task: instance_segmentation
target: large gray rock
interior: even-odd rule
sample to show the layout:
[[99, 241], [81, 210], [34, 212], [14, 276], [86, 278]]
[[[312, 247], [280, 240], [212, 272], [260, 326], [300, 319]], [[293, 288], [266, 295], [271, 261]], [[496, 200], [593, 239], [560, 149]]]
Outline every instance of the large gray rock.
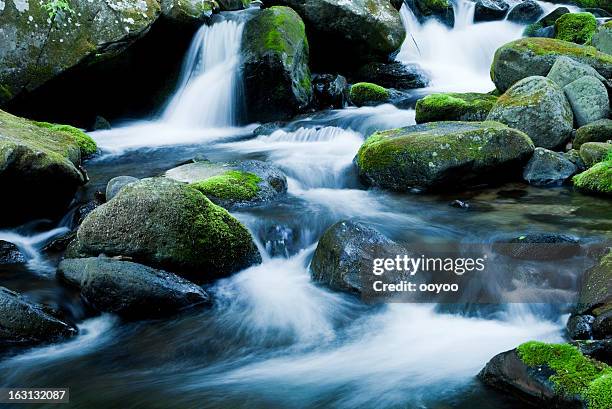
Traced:
[[86, 180], [84, 173], [80, 167], [83, 145], [91, 142], [95, 151], [95, 144], [85, 134], [74, 128], [34, 122], [0, 111], [0, 185], [2, 189], [2, 200], [0, 216], [0, 226], [15, 225], [37, 218], [57, 218], [65, 213], [76, 191]]
[[508, 12], [510, 7], [506, 1], [502, 0], [478, 0], [476, 3], [474, 13], [474, 22], [480, 22], [489, 21], [500, 20], [504, 19]]
[[593, 122], [579, 128], [576, 132], [576, 136], [573, 142], [573, 147], [578, 150], [582, 144], [589, 142], [606, 142], [612, 140], [612, 119], [601, 119], [601, 120]]
[[67, 283], [80, 289], [81, 295], [86, 302], [97, 310], [103, 312], [108, 312], [131, 318], [150, 318], [170, 315], [195, 305], [210, 303], [209, 297], [207, 293], [198, 286], [176, 275], [132, 262], [102, 257], [96, 258], [72, 259], [63, 260], [58, 266], [58, 276]]
[[309, 46], [303, 21], [297, 13], [290, 8], [277, 6], [257, 12], [246, 24], [242, 40], [243, 64], [243, 75], [247, 108], [246, 119], [250, 122], [267, 122], [288, 119], [310, 104], [312, 96], [311, 74], [309, 68]]
[[341, 221], [328, 228], [320, 239], [316, 249], [310, 266], [313, 280], [323, 284], [334, 290], [356, 293], [362, 293], [366, 284], [364, 278], [370, 276], [374, 259], [379, 258], [394, 257], [402, 252], [397, 251], [399, 246], [376, 230], [360, 222], [346, 221]]
[[226, 208], [246, 207], [256, 205], [277, 199], [287, 191], [287, 180], [283, 172], [275, 166], [265, 162], [253, 160], [239, 162], [223, 163], [214, 163], [206, 161], [202, 161], [186, 164], [169, 170], [165, 173], [166, 177], [183, 182], [190, 183], [190, 186], [205, 194], [211, 201]]
[[566, 56], [592, 67], [604, 77], [608, 79], [612, 78], [612, 55], [599, 52], [592, 47], [584, 46], [560, 40], [545, 38], [523, 38], [506, 44], [498, 49], [495, 54], [491, 69], [491, 76], [498, 90], [504, 92], [521, 79], [531, 76], [546, 76], [559, 56]]
[[98, 207], [87, 216], [77, 231], [77, 237], [66, 253], [67, 258], [96, 257], [101, 254], [128, 257], [139, 263], [168, 270], [202, 282], [225, 276], [261, 261], [261, 257], [248, 230], [225, 210], [209, 201], [202, 193], [182, 183], [164, 178], [151, 178], [126, 186], [110, 201]]
[[41, 306], [31, 303], [18, 294], [0, 286], [0, 346], [13, 345], [27, 345], [57, 341], [77, 334], [77, 329], [53, 316]]
[[532, 157], [526, 166], [523, 172], [523, 177], [529, 184], [537, 186], [557, 186], [563, 184], [569, 178], [576, 173], [577, 169], [576, 165], [566, 158], [563, 154], [542, 148], [536, 148]]
[[538, 76], [532, 76], [524, 79], [515, 84], [502, 95], [498, 99], [487, 118], [489, 120], [502, 122], [510, 127], [523, 131], [530, 136], [536, 146], [552, 149], [562, 146], [570, 137], [573, 129], [573, 117], [572, 110], [561, 88], [549, 79]]
[[137, 182], [140, 179], [130, 176], [119, 176], [111, 179], [107, 184], [105, 192], [105, 196], [107, 201], [111, 200], [111, 199], [117, 195], [122, 188], [130, 184]]
[[401, 47], [406, 34], [401, 21], [399, 13], [388, 0], [355, 0], [351, 1], [335, 0], [264, 0], [265, 5], [282, 5], [291, 7], [301, 16], [306, 25], [314, 63], [315, 69], [325, 72], [332, 72], [347, 68], [356, 68], [368, 62], [375, 61], [387, 61], [389, 55]]
[[519, 3], [512, 8], [508, 14], [507, 20], [518, 23], [525, 24], [536, 22], [542, 14], [544, 10], [536, 1], [532, 0], [526, 0]]
[[589, 167], [593, 166], [596, 163], [603, 161], [608, 155], [611, 150], [612, 152], [612, 144], [607, 143], [603, 142], [588, 142], [580, 145], [580, 155], [586, 166]]
[[363, 181], [370, 185], [400, 191], [406, 191], [412, 188], [432, 189], [444, 186], [454, 188], [475, 182], [495, 182], [509, 178], [518, 177], [525, 163], [532, 155], [534, 148], [533, 143], [525, 133], [508, 127], [498, 122], [488, 121], [484, 122], [435, 122], [378, 132], [369, 137], [361, 147], [356, 158], [359, 174]]
[[565, 56], [559, 56], [555, 61], [548, 74], [547, 77], [556, 83], [562, 88], [574, 81], [584, 76], [591, 76], [595, 77], [601, 81], [605, 81], [604, 77], [599, 74], [595, 69], [588, 65], [577, 61], [572, 58]]
[[600, 80], [593, 76], [584, 76], [566, 85], [563, 90], [573, 110], [575, 121], [578, 127], [594, 122], [598, 120], [607, 118], [609, 114], [610, 104], [606, 87]]
[[112, 57], [123, 51], [147, 31], [160, 14], [160, 3], [156, 0], [94, 1], [82, 0], [73, 0], [66, 3], [68, 7], [59, 7], [56, 13], [46, 10], [45, 5], [59, 2], [27, 1], [8, 0], [0, 2], [0, 45], [0, 96], [0, 105], [25, 93], [33, 91], [52, 78], [77, 66], [83, 66]]

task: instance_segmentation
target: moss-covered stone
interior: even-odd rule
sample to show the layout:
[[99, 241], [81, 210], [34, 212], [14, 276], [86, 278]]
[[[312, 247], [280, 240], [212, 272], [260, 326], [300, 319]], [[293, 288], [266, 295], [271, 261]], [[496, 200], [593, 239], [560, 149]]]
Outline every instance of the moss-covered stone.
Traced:
[[246, 23], [242, 42], [244, 58], [243, 66], [247, 107], [247, 120], [251, 122], [268, 122], [289, 118], [308, 105], [312, 97], [311, 75], [308, 64], [309, 48], [304, 23], [296, 12], [287, 7], [276, 6], [260, 11]]
[[572, 42], [579, 44], [586, 44], [590, 42], [592, 37], [596, 30], [597, 26], [597, 21], [593, 14], [584, 12], [582, 13], [568, 13], [563, 15], [556, 20], [555, 25], [556, 39]]
[[576, 132], [576, 136], [573, 142], [573, 147], [578, 150], [582, 144], [589, 142], [606, 142], [612, 139], [612, 119], [602, 119], [580, 127]]
[[76, 241], [69, 248], [67, 257], [95, 257], [101, 254], [130, 257], [140, 263], [184, 275], [201, 282], [228, 275], [261, 261], [260, 255], [248, 230], [224, 209], [214, 204], [199, 191], [179, 182], [164, 178], [150, 178], [125, 186], [112, 200], [98, 207], [88, 215], [78, 229]]
[[86, 181], [79, 168], [81, 157], [81, 146], [84, 139], [77, 138], [72, 132], [66, 132], [63, 128], [43, 127], [34, 122], [0, 111], [0, 184], [4, 196], [11, 199], [3, 201], [3, 210], [0, 214], [0, 226], [11, 224], [19, 224], [27, 220], [42, 217], [58, 217], [65, 211], [78, 187]]
[[416, 122], [421, 123], [437, 121], [481, 121], [485, 120], [489, 112], [497, 100], [497, 97], [489, 94], [471, 93], [442, 93], [438, 94], [432, 94], [418, 101], [416, 105]]
[[54, 124], [46, 122], [33, 122], [38, 126], [58, 132], [64, 132], [70, 134], [78, 145], [81, 152], [81, 156], [84, 158], [94, 155], [97, 151], [97, 146], [94, 140], [81, 130], [72, 126], [68, 125]]
[[212, 14], [220, 11], [220, 5], [214, 0], [160, 0], [162, 13], [168, 19], [181, 23], [192, 23], [196, 24], [210, 17]]
[[612, 406], [612, 389], [605, 389], [605, 386], [609, 385], [612, 378], [612, 368], [604, 363], [594, 360], [582, 354], [578, 348], [569, 344], [548, 344], [534, 341], [521, 344], [517, 349], [517, 353], [520, 359], [529, 367], [547, 367], [554, 373], [548, 377], [554, 385], [556, 391], [570, 399], [576, 395], [586, 402], [589, 409], [605, 409]]
[[212, 196], [222, 200], [241, 201], [246, 201], [254, 199], [260, 189], [258, 183], [263, 180], [253, 173], [237, 171], [227, 171], [227, 172], [190, 185], [192, 187], [201, 192], [207, 196]]
[[504, 92], [521, 79], [531, 76], [546, 76], [550, 70], [558, 56], [567, 56], [580, 62], [591, 66], [605, 78], [612, 78], [612, 55], [600, 52], [595, 47], [584, 46], [561, 40], [545, 38], [524, 38], [509, 43], [501, 47], [496, 51], [491, 68], [491, 77], [498, 89]]
[[612, 145], [605, 142], [588, 142], [580, 145], [580, 155], [587, 168], [597, 163], [605, 160], [609, 155], [612, 150]]
[[524, 133], [497, 122], [435, 122], [375, 133], [363, 143], [357, 155], [356, 160], [361, 178], [370, 185], [401, 191], [405, 191], [414, 188], [432, 189], [441, 186], [451, 186], [456, 187], [475, 181], [494, 181], [499, 178], [519, 177], [522, 166], [530, 157], [534, 149], [532, 141]]
[[385, 88], [375, 84], [364, 82], [360, 82], [351, 86], [350, 93], [350, 98], [353, 103], [358, 106], [360, 106], [388, 102], [390, 95], [389, 91]]
[[585, 171], [573, 177], [573, 182], [575, 187], [580, 190], [587, 193], [598, 194], [612, 196], [612, 160], [606, 160], [608, 161], [603, 161], [594, 165]]
[[608, 0], [568, 0], [567, 3], [570, 4], [574, 4], [582, 8], [596, 8], [605, 10], [610, 13], [612, 13], [612, 3]]
[[453, 6], [451, 1], [447, 0], [413, 0], [420, 17], [427, 18], [433, 17], [450, 27], [454, 26], [455, 19]]

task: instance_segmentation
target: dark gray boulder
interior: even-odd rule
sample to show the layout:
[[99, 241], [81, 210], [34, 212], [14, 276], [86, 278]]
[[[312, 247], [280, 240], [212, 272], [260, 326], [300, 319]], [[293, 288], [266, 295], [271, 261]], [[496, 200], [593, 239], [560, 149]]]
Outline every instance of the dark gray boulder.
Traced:
[[454, 27], [455, 19], [453, 4], [450, 0], [407, 0], [407, 3], [415, 13], [419, 21], [423, 22], [431, 18], [435, 19], [449, 27]]
[[82, 297], [87, 303], [100, 312], [108, 312], [131, 318], [151, 318], [167, 316], [196, 305], [208, 304], [210, 300], [208, 294], [198, 286], [174, 274], [152, 268], [132, 262], [103, 257], [98, 258], [66, 259], [59, 264], [58, 271], [58, 277], [70, 285], [80, 289]]
[[476, 3], [474, 13], [474, 22], [482, 22], [489, 21], [500, 20], [504, 19], [508, 12], [510, 8], [509, 4], [503, 0], [478, 0]]
[[60, 320], [52, 315], [41, 306], [30, 302], [20, 295], [3, 287], [0, 287], [0, 346], [23, 345], [28, 345], [58, 341], [78, 334], [76, 328]]
[[409, 89], [422, 88], [428, 86], [430, 81], [425, 71], [421, 69], [419, 65], [415, 64], [405, 64], [398, 62], [387, 63], [373, 62], [360, 68], [355, 74], [355, 81], [375, 83], [386, 88], [403, 89]]
[[346, 78], [341, 75], [323, 74], [313, 75], [314, 106], [318, 109], [342, 108], [347, 104], [349, 88]]
[[499, 254], [502, 254], [512, 258], [523, 260], [534, 260], [538, 261], [547, 260], [562, 260], [574, 257], [581, 253], [581, 247], [579, 241], [573, 237], [567, 235], [555, 233], [530, 233], [520, 236], [496, 241], [493, 245], [493, 250]]
[[536, 22], [542, 14], [544, 10], [542, 8], [536, 1], [532, 0], [525, 0], [512, 8], [508, 14], [507, 20], [518, 23], [523, 24], [528, 24]]
[[0, 265], [15, 264], [26, 263], [26, 258], [21, 252], [15, 244], [2, 240], [0, 240]]
[[568, 159], [561, 153], [555, 152], [542, 148], [536, 148], [532, 157], [526, 166], [523, 172], [523, 177], [529, 184], [537, 186], [558, 186], [562, 184], [573, 175], [577, 172], [577, 166]]

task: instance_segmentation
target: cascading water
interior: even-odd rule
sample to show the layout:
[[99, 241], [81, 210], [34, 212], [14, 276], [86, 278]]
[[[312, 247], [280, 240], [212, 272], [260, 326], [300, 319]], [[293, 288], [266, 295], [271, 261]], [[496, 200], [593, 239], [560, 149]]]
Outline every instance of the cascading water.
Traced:
[[238, 67], [240, 60], [241, 41], [244, 23], [240, 21], [230, 20], [225, 20], [209, 26], [203, 25], [195, 36], [184, 63], [177, 91], [171, 99], [162, 116], [161, 120], [169, 125], [186, 128], [191, 127], [208, 128], [236, 126], [242, 103], [242, 90]]

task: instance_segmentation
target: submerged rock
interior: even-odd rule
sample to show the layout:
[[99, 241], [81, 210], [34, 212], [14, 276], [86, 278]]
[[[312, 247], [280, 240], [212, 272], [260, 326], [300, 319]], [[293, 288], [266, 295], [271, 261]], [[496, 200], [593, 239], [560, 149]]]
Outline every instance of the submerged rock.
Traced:
[[97, 208], [87, 216], [77, 231], [77, 237], [66, 253], [67, 258], [96, 257], [101, 254], [128, 257], [139, 263], [168, 270], [202, 282], [225, 276], [260, 262], [261, 256], [248, 230], [225, 210], [212, 203], [200, 192], [182, 183], [165, 178], [149, 178], [124, 187], [113, 199]]
[[287, 180], [283, 172], [275, 166], [261, 161], [251, 160], [247, 161], [228, 163], [214, 163], [206, 161], [201, 161], [180, 166], [166, 172], [166, 177], [183, 182], [190, 183], [191, 187], [203, 193], [213, 202], [227, 208], [251, 206], [274, 200], [287, 192]]
[[373, 260], [377, 258], [394, 257], [398, 252], [399, 246], [376, 230], [360, 222], [346, 221], [341, 221], [328, 228], [320, 239], [316, 249], [310, 266], [313, 280], [323, 284], [334, 290], [356, 293], [360, 293], [365, 290], [363, 279], [366, 275], [371, 275]]
[[156, 0], [125, 0], [119, 2], [99, 1], [44, 2], [40, 1], [3, 1], [0, 13], [0, 44], [4, 44], [0, 49], [0, 105], [22, 95], [33, 91], [49, 80], [76, 67], [86, 66], [112, 57], [126, 49], [147, 31], [160, 14], [160, 3]]
[[305, 22], [311, 47], [314, 66], [316, 70], [331, 72], [357, 68], [371, 61], [387, 61], [389, 55], [400, 48], [406, 35], [399, 13], [388, 0], [354, 0], [350, 1], [338, 0], [264, 0], [265, 5], [281, 5], [288, 6], [295, 10]]
[[586, 44], [590, 43], [591, 39], [597, 28], [597, 21], [594, 15], [587, 12], [581, 13], [566, 13], [558, 18], [555, 23], [556, 39], [572, 42], [579, 44]]
[[544, 11], [542, 7], [534, 0], [524, 0], [513, 7], [508, 13], [507, 20], [517, 23], [526, 24], [532, 23], [537, 21]]
[[373, 62], [362, 67], [356, 72], [355, 77], [358, 81], [374, 83], [387, 88], [406, 89], [423, 88], [430, 84], [426, 73], [416, 64], [405, 64], [398, 62], [387, 63]]
[[578, 127], [585, 125], [598, 120], [607, 118], [609, 114], [609, 110], [610, 102], [608, 96], [608, 92], [605, 86], [600, 80], [593, 76], [584, 76], [566, 85], [563, 90], [573, 110], [575, 121]]
[[422, 99], [418, 100], [416, 106], [416, 124], [437, 121], [484, 121], [497, 100], [497, 97], [488, 94], [472, 93], [441, 93], [439, 94], [431, 94]]
[[494, 243], [493, 250], [500, 254], [513, 258], [521, 260], [534, 260], [538, 261], [547, 260], [562, 260], [573, 257], [581, 253], [580, 243], [575, 238], [563, 234], [549, 233], [532, 233], [504, 240], [500, 240]]
[[612, 119], [600, 119], [602, 120], [595, 121], [581, 127], [576, 132], [576, 136], [573, 142], [573, 147], [578, 150], [582, 144], [589, 142], [605, 142], [612, 141]]
[[50, 218], [58, 217], [66, 211], [78, 187], [86, 182], [86, 176], [80, 167], [81, 157], [96, 150], [95, 144], [87, 135], [73, 127], [34, 122], [0, 111], [0, 185], [2, 189], [2, 196], [11, 200], [2, 200], [2, 212], [0, 212], [0, 226], [20, 224], [28, 220], [45, 217]]
[[496, 86], [502, 93], [521, 79], [531, 76], [546, 76], [559, 56], [567, 56], [581, 63], [589, 65], [605, 78], [612, 78], [612, 55], [599, 52], [593, 47], [584, 46], [560, 40], [544, 38], [524, 38], [509, 43], [501, 47], [496, 51], [491, 70], [491, 76]]
[[388, 102], [390, 98], [390, 93], [387, 89], [376, 84], [361, 82], [351, 86], [350, 91], [350, 96], [351, 102], [357, 106], [371, 105], [375, 105]]
[[167, 316], [196, 305], [206, 304], [210, 302], [208, 294], [198, 286], [176, 275], [132, 262], [102, 257], [96, 258], [72, 259], [63, 260], [58, 266], [58, 276], [67, 283], [80, 289], [81, 295], [86, 302], [98, 311], [114, 313], [128, 318], [149, 318]]
[[15, 244], [2, 240], [0, 240], [0, 265], [14, 264], [18, 264], [25, 263], [26, 259], [19, 249]]
[[348, 93], [349, 87], [346, 78], [341, 75], [323, 74], [313, 76], [313, 85], [315, 106], [319, 109], [342, 108], [348, 103]]
[[436, 122], [374, 133], [361, 147], [356, 158], [360, 176], [367, 184], [400, 191], [406, 191], [412, 188], [432, 189], [444, 186], [455, 187], [482, 181], [496, 182], [502, 179], [518, 177], [523, 166], [534, 150], [533, 142], [522, 132], [497, 122]]
[[542, 148], [536, 148], [532, 157], [523, 171], [523, 177], [529, 184], [537, 186], [559, 186], [576, 173], [577, 169], [576, 165], [569, 160], [561, 153], [555, 152]]
[[549, 79], [538, 76], [532, 76], [524, 79], [516, 83], [499, 98], [487, 117], [488, 120], [497, 121], [524, 132], [532, 139], [536, 147], [541, 147], [552, 149], [562, 146], [570, 137], [573, 129], [573, 114], [571, 108], [560, 87]]
[[246, 118], [248, 122], [264, 122], [288, 119], [310, 104], [312, 96], [311, 74], [309, 68], [309, 47], [304, 24], [299, 15], [290, 8], [277, 6], [259, 11], [246, 23], [242, 41], [243, 59], [242, 68], [244, 81], [246, 104]]
[[3, 287], [0, 287], [0, 346], [21, 345], [29, 345], [56, 341], [76, 335], [77, 331], [74, 327], [58, 319], [45, 310], [39, 305], [31, 303], [20, 295]]
[[499, 20], [503, 20], [507, 14], [509, 10], [510, 6], [506, 1], [502, 0], [478, 0], [476, 3], [474, 13], [474, 23], [479, 22]]
[[130, 184], [137, 182], [140, 179], [130, 176], [118, 176], [111, 179], [107, 184], [105, 192], [106, 201], [110, 200], [116, 196], [122, 188]]
[[548, 344], [532, 341], [522, 344], [517, 348], [497, 355], [490, 360], [478, 376], [487, 385], [534, 405], [553, 408], [607, 408], [612, 401], [609, 392], [612, 387], [612, 368], [603, 363], [586, 356], [575, 346], [568, 344]]
[[612, 160], [608, 160], [596, 164], [585, 171], [573, 177], [573, 182], [575, 187], [582, 192], [600, 195], [612, 196]]
[[580, 155], [586, 166], [590, 167], [599, 162], [605, 160], [609, 153], [612, 152], [612, 144], [600, 142], [588, 142], [581, 145], [580, 150]]

